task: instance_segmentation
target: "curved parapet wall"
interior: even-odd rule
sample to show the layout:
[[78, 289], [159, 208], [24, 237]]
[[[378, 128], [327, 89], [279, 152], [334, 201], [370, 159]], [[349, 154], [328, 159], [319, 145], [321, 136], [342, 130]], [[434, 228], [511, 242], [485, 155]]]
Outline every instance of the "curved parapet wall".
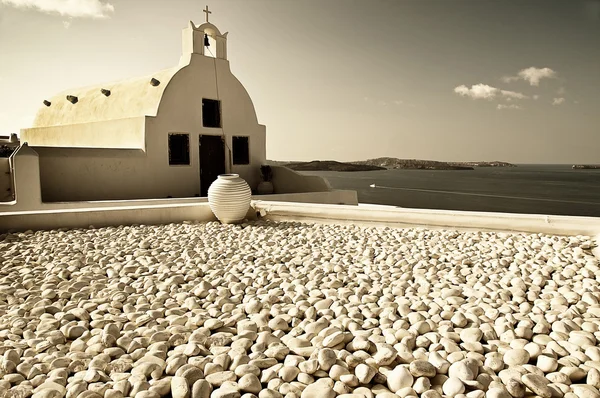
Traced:
[[325, 192], [333, 190], [327, 180], [319, 176], [313, 176], [303, 175], [295, 171], [283, 166], [271, 166], [273, 177], [272, 181], [275, 194], [297, 193], [304, 192]]
[[[160, 71], [151, 75], [127, 80], [75, 89], [70, 89], [56, 95], [49, 99], [50, 105], [41, 107], [37, 113], [32, 127], [39, 127], [58, 126], [129, 118], [143, 116], [155, 116], [163, 94], [170, 80], [181, 67], [175, 67]], [[67, 96], [77, 97], [77, 102], [73, 103], [68, 100]]]

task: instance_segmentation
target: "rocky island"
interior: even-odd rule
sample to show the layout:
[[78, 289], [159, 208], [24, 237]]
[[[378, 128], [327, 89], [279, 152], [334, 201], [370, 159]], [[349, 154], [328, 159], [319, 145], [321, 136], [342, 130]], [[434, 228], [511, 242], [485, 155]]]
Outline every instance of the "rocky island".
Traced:
[[284, 166], [297, 171], [343, 171], [347, 172], [358, 171], [365, 171], [384, 170], [387, 168], [373, 165], [365, 165], [332, 161], [312, 161], [308, 162], [301, 162], [283, 163]]
[[573, 164], [572, 169], [600, 169], [600, 165], [574, 165]]
[[382, 167], [388, 169], [414, 169], [437, 170], [473, 170], [473, 166], [456, 165], [446, 162], [412, 159], [401, 159], [390, 157], [379, 157], [381, 158], [370, 159], [363, 161], [350, 162], [353, 164], [375, 166]]
[[297, 171], [366, 171], [396, 169], [448, 170], [474, 170], [474, 167], [517, 167], [513, 164], [499, 161], [483, 162], [447, 162], [426, 160], [410, 159], [402, 159], [390, 157], [381, 157], [360, 161], [347, 162], [329, 161], [319, 161], [317, 160], [308, 162], [292, 161], [268, 161], [268, 164], [284, 166]]
[[488, 162], [482, 161], [480, 162], [476, 161], [474, 162], [449, 162], [449, 164], [454, 165], [464, 166], [481, 167], [518, 167], [514, 164], [513, 164], [506, 162], [498, 161], [494, 161]]

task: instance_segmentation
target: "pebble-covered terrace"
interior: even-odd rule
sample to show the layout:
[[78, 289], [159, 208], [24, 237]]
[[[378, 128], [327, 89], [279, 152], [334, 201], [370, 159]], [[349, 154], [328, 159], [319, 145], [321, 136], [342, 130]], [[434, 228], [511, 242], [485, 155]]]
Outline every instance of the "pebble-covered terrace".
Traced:
[[600, 397], [600, 266], [590, 250], [595, 246], [591, 237], [535, 234], [330, 225], [259, 220], [240, 225], [190, 222], [158, 226], [129, 226], [0, 234], [0, 397], [139, 398], [173, 397], [178, 398], [440, 398]]

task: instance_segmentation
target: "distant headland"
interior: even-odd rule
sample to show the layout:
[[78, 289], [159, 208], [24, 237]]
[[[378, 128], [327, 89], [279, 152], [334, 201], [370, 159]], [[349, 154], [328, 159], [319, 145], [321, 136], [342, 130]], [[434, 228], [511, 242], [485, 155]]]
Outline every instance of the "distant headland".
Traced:
[[572, 168], [575, 169], [600, 169], [600, 165], [573, 165]]
[[474, 170], [475, 167], [517, 167], [511, 163], [497, 161], [485, 162], [445, 162], [425, 160], [409, 159], [401, 159], [389, 157], [379, 157], [381, 158], [370, 159], [362, 161], [347, 162], [329, 161], [292, 162], [288, 161], [266, 161], [271, 165], [281, 165], [297, 171], [369, 171], [393, 169], [410, 169], [433, 170]]

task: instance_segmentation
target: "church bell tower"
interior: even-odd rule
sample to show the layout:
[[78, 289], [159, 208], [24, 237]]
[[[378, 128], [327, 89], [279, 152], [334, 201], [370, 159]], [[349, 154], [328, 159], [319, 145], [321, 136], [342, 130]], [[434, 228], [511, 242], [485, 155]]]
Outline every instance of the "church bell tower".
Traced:
[[189, 22], [189, 26], [184, 29], [182, 33], [183, 37], [182, 50], [182, 55], [197, 54], [208, 56], [209, 51], [207, 46], [209, 38], [213, 39], [216, 44], [216, 48], [211, 51], [217, 59], [227, 60], [227, 32], [222, 35], [216, 26], [209, 22], [209, 16], [212, 12], [208, 10], [208, 5], [205, 9], [206, 18], [206, 22], [196, 27], [192, 21]]

